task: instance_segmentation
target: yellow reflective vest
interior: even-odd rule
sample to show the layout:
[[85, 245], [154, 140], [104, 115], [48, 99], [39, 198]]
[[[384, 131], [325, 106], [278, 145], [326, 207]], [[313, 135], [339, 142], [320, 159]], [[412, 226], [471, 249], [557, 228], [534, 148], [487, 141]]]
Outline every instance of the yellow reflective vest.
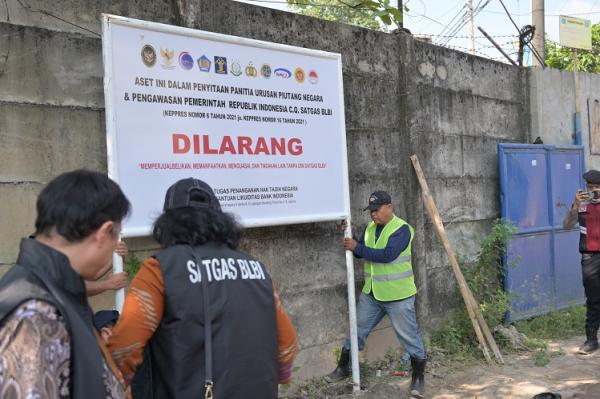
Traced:
[[410, 242], [404, 251], [395, 259], [389, 263], [377, 263], [366, 261], [364, 262], [365, 284], [362, 293], [369, 294], [372, 289], [374, 298], [381, 301], [390, 301], [403, 299], [415, 295], [417, 291], [415, 286], [411, 260], [411, 245], [413, 238], [414, 229], [408, 223], [394, 215], [393, 219], [385, 225], [378, 239], [375, 239], [376, 225], [374, 222], [370, 222], [365, 231], [365, 244], [368, 248], [379, 249], [384, 249], [387, 245], [390, 236], [404, 225], [408, 225], [410, 232]]

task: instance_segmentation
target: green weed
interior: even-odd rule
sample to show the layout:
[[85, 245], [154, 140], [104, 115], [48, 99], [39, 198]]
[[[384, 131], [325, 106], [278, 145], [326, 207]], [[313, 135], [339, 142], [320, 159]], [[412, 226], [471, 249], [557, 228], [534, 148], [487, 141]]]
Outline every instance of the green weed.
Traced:
[[[476, 261], [470, 264], [461, 259], [459, 261], [466, 280], [476, 300], [479, 304], [483, 315], [488, 325], [493, 327], [503, 322], [506, 313], [509, 309], [509, 298], [502, 288], [504, 274], [503, 257], [506, 246], [514, 234], [516, 228], [501, 220], [497, 220], [493, 225], [491, 231], [481, 242]], [[454, 360], [463, 362], [480, 357], [480, 353], [476, 336], [465, 308], [455, 313], [451, 319], [439, 327], [432, 335], [432, 344], [440, 348]]]
[[534, 359], [534, 365], [538, 367], [543, 367], [547, 365], [550, 361], [550, 357], [547, 351], [543, 350], [539, 350], [534, 353], [533, 361]]
[[125, 259], [123, 263], [124, 270], [127, 274], [129, 279], [132, 279], [138, 272], [140, 268], [142, 263], [140, 259], [136, 257], [133, 253], [129, 253], [129, 254]]

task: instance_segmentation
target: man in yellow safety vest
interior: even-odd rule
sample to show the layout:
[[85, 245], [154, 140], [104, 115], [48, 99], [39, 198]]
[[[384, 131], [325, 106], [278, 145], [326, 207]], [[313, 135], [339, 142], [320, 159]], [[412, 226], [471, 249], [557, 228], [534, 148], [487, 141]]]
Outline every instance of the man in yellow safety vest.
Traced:
[[[395, 215], [390, 195], [384, 191], [375, 191], [369, 198], [368, 206], [364, 209], [369, 211], [372, 221], [368, 225], [359, 239], [345, 238], [343, 242], [344, 249], [353, 251], [356, 257], [364, 259], [365, 283], [357, 307], [358, 346], [361, 351], [369, 334], [387, 313], [398, 339], [410, 357], [412, 369], [411, 393], [414, 397], [423, 398], [424, 392], [424, 371], [427, 358], [421, 334], [417, 323], [415, 309], [415, 297], [416, 291], [411, 261], [411, 244], [414, 234], [413, 227]], [[337, 368], [325, 378], [328, 382], [336, 382], [350, 375], [350, 341], [346, 339], [340, 357]]]

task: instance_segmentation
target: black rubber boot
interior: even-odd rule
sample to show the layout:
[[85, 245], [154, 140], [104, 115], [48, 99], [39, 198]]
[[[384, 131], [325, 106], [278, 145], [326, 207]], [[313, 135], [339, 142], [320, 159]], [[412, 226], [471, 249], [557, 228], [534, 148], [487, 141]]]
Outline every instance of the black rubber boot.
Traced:
[[588, 327], [586, 330], [586, 340], [584, 344], [579, 348], [578, 353], [586, 355], [594, 352], [599, 348], [598, 337], [597, 339], [598, 328], [592, 328]]
[[420, 399], [424, 397], [425, 387], [424, 375], [427, 359], [418, 359], [411, 356], [412, 376], [410, 388], [410, 392], [412, 396]]
[[342, 349], [338, 363], [338, 364], [335, 370], [331, 373], [326, 376], [325, 379], [327, 382], [332, 383], [340, 381], [346, 378], [350, 375], [350, 351], [343, 348]]

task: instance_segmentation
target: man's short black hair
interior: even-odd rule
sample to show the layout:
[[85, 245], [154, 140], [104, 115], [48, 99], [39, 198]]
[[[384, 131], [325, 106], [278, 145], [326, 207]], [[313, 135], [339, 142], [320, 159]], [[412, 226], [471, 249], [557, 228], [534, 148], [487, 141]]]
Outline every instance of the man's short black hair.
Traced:
[[130, 210], [130, 204], [118, 185], [104, 174], [87, 170], [81, 169], [65, 173], [53, 179], [40, 193], [37, 200], [37, 217], [35, 222], [36, 234], [49, 234], [53, 229], [60, 235], [70, 242], [76, 242], [84, 239], [108, 221], [119, 223], [127, 216]]

